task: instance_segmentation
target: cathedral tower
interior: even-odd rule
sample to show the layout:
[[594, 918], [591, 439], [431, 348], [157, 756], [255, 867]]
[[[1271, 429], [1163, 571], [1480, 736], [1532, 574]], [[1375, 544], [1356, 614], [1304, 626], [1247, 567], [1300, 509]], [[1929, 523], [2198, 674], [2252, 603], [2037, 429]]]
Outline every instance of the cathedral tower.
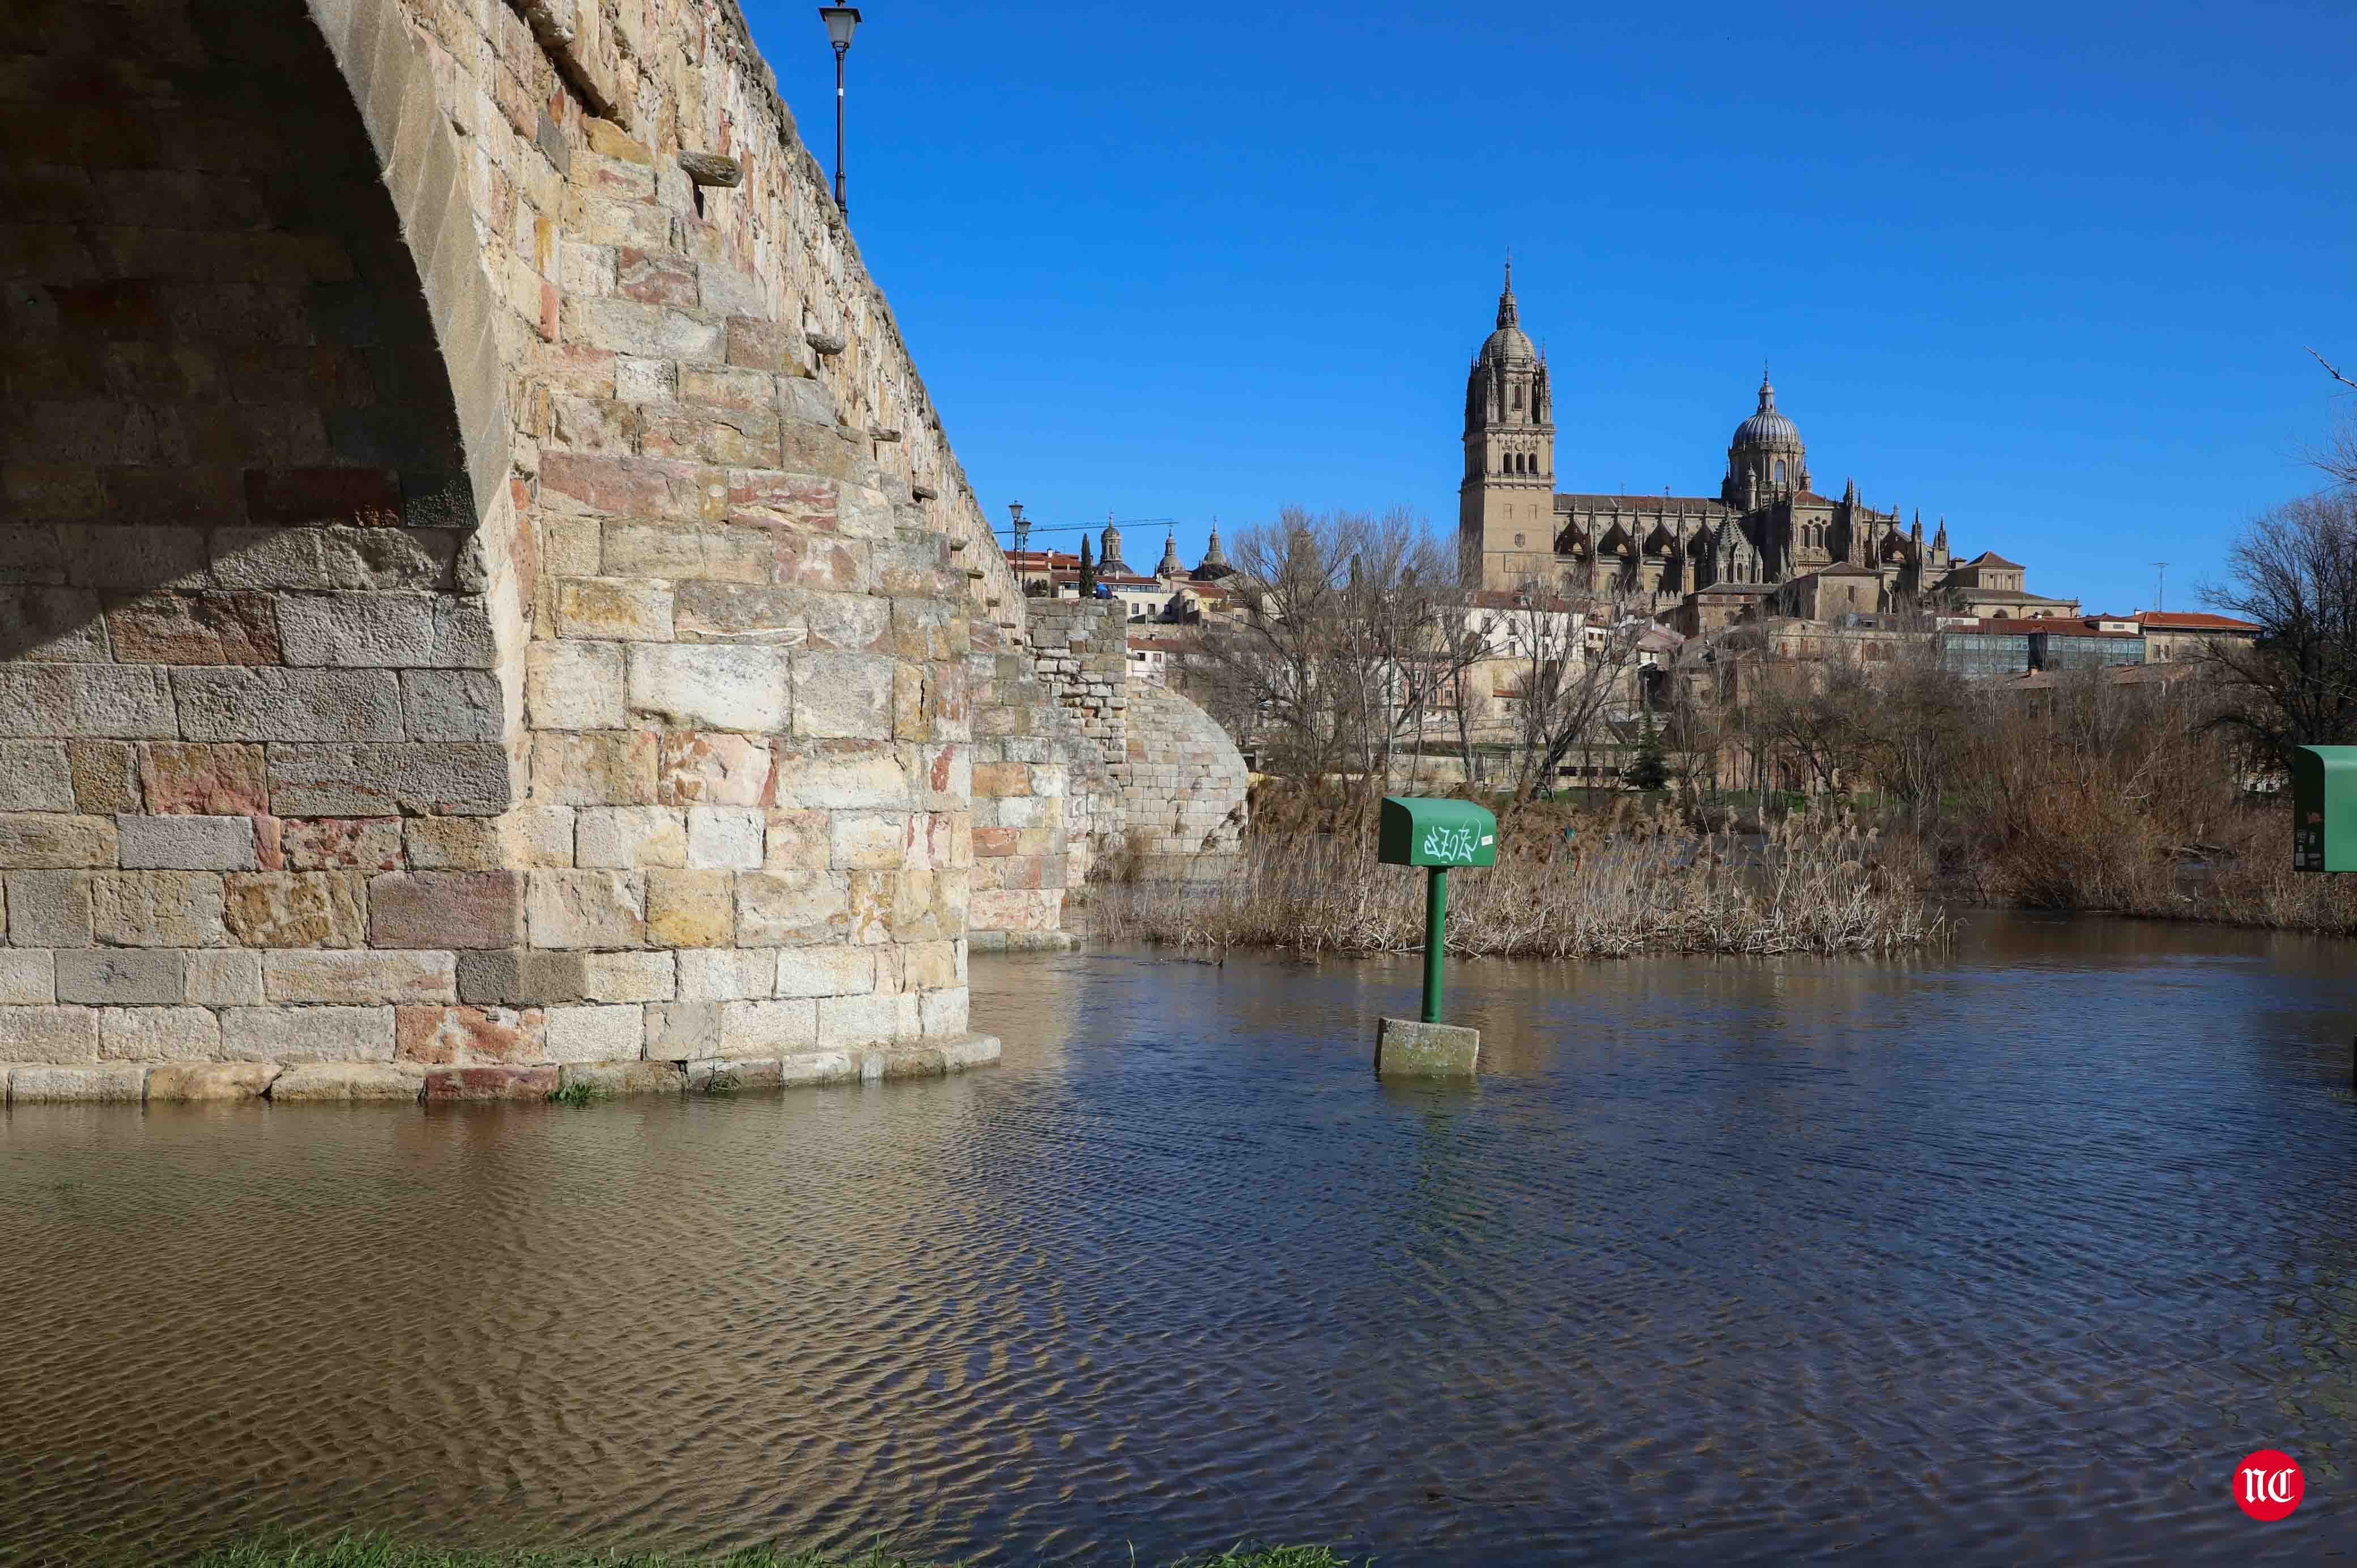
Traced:
[[1763, 367], [1757, 411], [1736, 429], [1730, 444], [1727, 474], [1720, 499], [1729, 506], [1750, 511], [1809, 488], [1805, 447], [1793, 423], [1777, 410], [1774, 389]]
[[1470, 366], [1467, 391], [1459, 532], [1461, 572], [1468, 586], [1503, 588], [1552, 576], [1554, 532], [1554, 424], [1546, 364], [1520, 328], [1509, 261], [1493, 330]]

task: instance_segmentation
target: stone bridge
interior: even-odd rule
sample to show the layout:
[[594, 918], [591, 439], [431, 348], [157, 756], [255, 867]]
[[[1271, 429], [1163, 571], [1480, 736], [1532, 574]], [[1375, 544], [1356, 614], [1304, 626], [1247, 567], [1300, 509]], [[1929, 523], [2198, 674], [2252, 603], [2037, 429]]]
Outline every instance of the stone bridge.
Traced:
[[1242, 763], [1183, 699], [1126, 690], [1119, 627], [1101, 606], [1027, 604], [997, 549], [924, 385], [733, 0], [19, 0], [0, 80], [0, 1066], [12, 1104], [50, 1100], [537, 1098], [568, 1079], [617, 1090], [873, 1079], [991, 1060], [997, 1043], [967, 1028], [968, 948], [1060, 942], [1064, 896], [1103, 839], [1144, 832], [1164, 852], [1232, 849], [1241, 822]]

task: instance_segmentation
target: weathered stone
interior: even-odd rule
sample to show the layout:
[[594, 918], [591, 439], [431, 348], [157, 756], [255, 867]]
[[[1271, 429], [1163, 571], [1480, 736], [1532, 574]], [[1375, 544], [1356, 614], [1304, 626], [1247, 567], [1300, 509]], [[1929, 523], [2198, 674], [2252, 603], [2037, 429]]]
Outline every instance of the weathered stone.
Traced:
[[676, 1003], [651, 1005], [645, 1009], [644, 1054], [648, 1060], [683, 1061], [716, 1053], [721, 1043], [721, 1003]]
[[830, 1047], [855, 1047], [890, 1041], [904, 1032], [899, 1023], [899, 996], [873, 994], [868, 995], [823, 997], [817, 1001], [817, 1042]]
[[531, 779], [531, 800], [537, 804], [593, 805], [651, 805], [657, 802], [658, 735], [648, 730], [581, 734], [544, 733], [534, 736]]
[[232, 1007], [221, 1011], [222, 1055], [231, 1060], [287, 1063], [360, 1062], [390, 1063], [394, 1052], [394, 1012], [391, 1006], [267, 1006]]
[[550, 1058], [561, 1064], [640, 1059], [643, 1049], [643, 1007], [628, 1005], [555, 1006], [547, 1009], [547, 1048]]
[[504, 746], [486, 741], [349, 746], [274, 745], [269, 749], [272, 812], [280, 816], [356, 816], [408, 813], [496, 815], [512, 804], [510, 762]]
[[524, 874], [527, 879], [526, 908], [533, 945], [550, 949], [638, 947], [645, 942], [645, 874], [603, 870], [534, 870]]
[[581, 868], [631, 870], [648, 867], [679, 867], [686, 865], [687, 847], [684, 811], [667, 807], [584, 807], [577, 813], [575, 862]]
[[207, 741], [314, 742], [364, 740], [398, 741], [404, 733], [397, 681], [391, 670], [295, 670], [231, 667], [221, 669], [183, 669], [171, 671], [172, 693], [178, 710], [181, 731], [188, 739]]
[[264, 998], [274, 1003], [368, 1004], [450, 1002], [456, 1000], [455, 957], [452, 951], [403, 950], [273, 950], [264, 954]]
[[69, 745], [73, 790], [73, 809], [84, 814], [111, 816], [118, 812], [138, 811], [142, 799], [137, 767], [137, 748], [129, 742], [101, 740], [75, 740]]
[[787, 1054], [780, 1063], [781, 1086], [799, 1087], [858, 1081], [864, 1075], [861, 1057], [849, 1051], [833, 1050], [822, 1051], [810, 1050]]
[[628, 699], [633, 716], [683, 729], [761, 733], [786, 729], [790, 715], [791, 701], [787, 650], [774, 648], [695, 644], [640, 644], [629, 649]]
[[503, 1065], [536, 1063], [546, 1059], [546, 1015], [542, 1009], [456, 1005], [397, 1007], [395, 1059], [402, 1062], [439, 1065]]
[[152, 1067], [146, 1073], [145, 1093], [149, 1104], [250, 1101], [262, 1098], [284, 1069], [269, 1064], [192, 1063]]
[[148, 811], [156, 814], [188, 814], [210, 816], [263, 815], [269, 811], [269, 791], [264, 746], [253, 744], [212, 745], [154, 742], [139, 747], [138, 772]]
[[104, 1008], [101, 1014], [101, 1056], [105, 1058], [134, 1061], [197, 1061], [216, 1058], [220, 1053], [220, 1031], [214, 1013], [201, 1006], [120, 1006]]
[[771, 743], [764, 737], [724, 733], [675, 733], [663, 736], [656, 798], [666, 805], [756, 805], [765, 803], [774, 778]]
[[837, 812], [831, 822], [831, 865], [837, 870], [898, 870], [909, 861], [908, 844], [911, 834], [909, 820], [904, 813], [873, 814]]
[[359, 948], [366, 939], [365, 883], [360, 873], [333, 872], [235, 873], [225, 878], [225, 926], [239, 943], [253, 949]]
[[185, 995], [185, 955], [170, 950], [129, 950], [90, 949], [58, 953], [54, 982], [59, 1001], [102, 1005], [178, 1004]]
[[138, 1103], [144, 1099], [145, 1069], [128, 1063], [91, 1067], [39, 1066], [16, 1068], [8, 1073], [8, 1100], [13, 1106], [48, 1103]]
[[421, 1098], [423, 1076], [388, 1064], [351, 1061], [330, 1061], [288, 1065], [269, 1086], [268, 1098], [274, 1103], [329, 1102], [414, 1102]]
[[212, 950], [188, 953], [184, 1000], [191, 1005], [215, 1007], [260, 1004], [264, 1001], [261, 954], [230, 950]]
[[[414, 817], [401, 823], [401, 843], [413, 870], [490, 871], [504, 868], [514, 861], [532, 864], [533, 853], [520, 835], [526, 825], [512, 812], [495, 817]], [[375, 869], [397, 870], [398, 861], [389, 861]], [[536, 813], [531, 825], [535, 830], [546, 824]], [[569, 832], [560, 835], [569, 842]]]
[[673, 633], [672, 588], [667, 583], [626, 579], [569, 578], [560, 584], [558, 595], [559, 628], [563, 639], [671, 642]]
[[249, 816], [124, 816], [116, 819], [120, 860], [124, 868], [231, 871], [252, 870], [256, 865], [254, 821]]
[[0, 812], [73, 812], [78, 809], [66, 745], [56, 742], [0, 741]]
[[773, 994], [781, 997], [822, 997], [870, 994], [877, 987], [877, 961], [875, 949], [828, 946], [781, 949], [777, 955], [777, 974]]
[[[397, 817], [320, 818], [286, 820], [281, 826], [281, 851], [287, 867], [294, 871], [356, 870], [371, 873], [402, 869], [404, 850], [404, 822]], [[413, 824], [451, 825], [481, 832], [482, 818], [416, 819]], [[310, 942], [282, 945], [318, 945]]]
[[610, 730], [623, 728], [627, 722], [624, 696], [624, 648], [610, 641], [541, 641], [533, 643], [527, 653], [526, 696], [531, 722], [538, 728], [556, 730]]
[[763, 869], [770, 872], [824, 871], [831, 865], [831, 813], [814, 810], [772, 811], [768, 811]]
[[288, 665], [345, 667], [375, 670], [407, 668], [489, 669], [497, 657], [486, 607], [481, 599], [459, 596], [376, 593], [283, 595], [279, 608], [280, 632]]
[[0, 1060], [59, 1063], [96, 1062], [100, 1054], [99, 1012], [92, 1007], [67, 1006], [0, 1006]]
[[496, 677], [484, 670], [403, 670], [400, 681], [409, 738], [421, 741], [496, 741], [503, 737], [506, 728], [505, 698]]
[[732, 1056], [756, 1056], [810, 1048], [817, 1044], [817, 1004], [807, 999], [730, 1001], [720, 1004], [722, 1053]]
[[0, 626], [11, 629], [10, 646], [22, 650], [14, 656], [31, 660], [105, 662], [109, 658], [107, 636], [97, 614], [98, 595], [81, 589], [48, 586], [0, 585]]
[[679, 155], [679, 163], [695, 184], [701, 187], [730, 188], [741, 185], [743, 178], [743, 168], [737, 159], [716, 153], [683, 150]]
[[700, 869], [758, 869], [762, 865], [767, 814], [758, 807], [698, 805], [687, 808], [687, 858], [689, 866]]
[[899, 753], [888, 743], [850, 741], [777, 752], [774, 800], [766, 803], [782, 808], [875, 810], [912, 803], [910, 779]]
[[677, 995], [682, 1002], [711, 1002], [768, 998], [773, 993], [777, 971], [777, 951], [767, 949], [685, 950], [677, 953]]
[[846, 883], [830, 872], [739, 873], [737, 878], [737, 942], [749, 946], [792, 946], [844, 940], [851, 922]]
[[779, 1058], [705, 1058], [688, 1061], [684, 1066], [689, 1091], [711, 1094], [729, 1094], [776, 1090], [783, 1086], [783, 1070]]
[[[963, 985], [947, 989], [923, 992], [917, 998], [920, 1005], [919, 1030], [928, 1039], [963, 1035], [969, 1028], [969, 992]], [[991, 1060], [996, 1060], [996, 1040], [992, 1040]], [[952, 1062], [952, 1069], [972, 1063]]]
[[560, 1087], [569, 1088], [579, 1083], [601, 1094], [681, 1093], [685, 1084], [679, 1064], [670, 1061], [625, 1060], [595, 1060], [564, 1065], [559, 1070]]
[[808, 607], [816, 596], [800, 587], [772, 585], [761, 581], [685, 581], [675, 585], [674, 622], [679, 641], [788, 648], [807, 642], [809, 635]]
[[428, 1102], [463, 1101], [544, 1101], [559, 1088], [559, 1069], [554, 1065], [535, 1066], [458, 1066], [433, 1069], [425, 1074], [423, 1097]]
[[370, 940], [375, 947], [475, 950], [513, 947], [522, 937], [521, 897], [524, 878], [547, 873], [497, 872], [421, 872], [379, 875], [369, 882]]
[[675, 962], [670, 951], [577, 951], [553, 953], [544, 956], [574, 968], [573, 996], [584, 1002], [625, 1003], [668, 1001], [675, 995]]
[[48, 950], [12, 948], [0, 950], [0, 1006], [44, 1006], [55, 1004], [54, 954]]
[[7, 930], [16, 944], [53, 948], [88, 948], [94, 940], [93, 890], [96, 874], [81, 871], [11, 871], [6, 877]]
[[117, 865], [117, 834], [114, 822], [102, 818], [44, 811], [0, 813], [0, 867], [10, 870], [103, 867]]
[[106, 613], [105, 621], [118, 661], [175, 665], [267, 665], [280, 663], [283, 654], [273, 596], [262, 592], [152, 596], [114, 605]]

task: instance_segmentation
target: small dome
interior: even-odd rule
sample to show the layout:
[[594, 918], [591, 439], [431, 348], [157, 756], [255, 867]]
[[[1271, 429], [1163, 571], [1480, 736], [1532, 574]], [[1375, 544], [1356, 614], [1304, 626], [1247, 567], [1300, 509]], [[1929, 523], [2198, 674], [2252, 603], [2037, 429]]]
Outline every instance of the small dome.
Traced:
[[1730, 445], [1736, 447], [1762, 447], [1798, 450], [1804, 446], [1795, 425], [1776, 410], [1773, 387], [1763, 371], [1757, 412], [1737, 427]]
[[1508, 325], [1498, 328], [1484, 342], [1479, 356], [1484, 363], [1502, 360], [1510, 364], [1535, 364], [1537, 358], [1535, 348], [1529, 338], [1517, 326]]

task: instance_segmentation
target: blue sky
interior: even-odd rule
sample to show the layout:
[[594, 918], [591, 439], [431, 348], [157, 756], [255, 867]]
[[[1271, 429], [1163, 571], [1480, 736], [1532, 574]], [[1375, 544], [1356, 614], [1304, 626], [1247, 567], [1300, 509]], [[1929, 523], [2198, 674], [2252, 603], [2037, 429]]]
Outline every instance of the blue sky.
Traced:
[[[1502, 254], [1512, 248], [1523, 325], [1551, 353], [1560, 488], [1715, 493], [1729, 432], [1749, 413], [1764, 358], [1828, 494], [1854, 475], [1869, 503], [1946, 515], [1959, 550], [1995, 549], [2032, 567], [2029, 586], [2112, 611], [2150, 607], [2161, 559], [2171, 608], [2190, 608], [2242, 517], [2314, 486], [2299, 457], [2349, 407], [2303, 349], [2357, 362], [2357, 119], [2348, 91], [2357, 5], [1726, 5], [1161, 6], [875, 1], [850, 55], [851, 211], [865, 256], [892, 301], [957, 449], [996, 522], [1014, 499], [1043, 524], [1172, 517], [1190, 563], [1209, 526], [1267, 519], [1282, 505], [1412, 508], [1453, 530], [1465, 366], [1491, 325]], [[814, 151], [832, 158], [832, 59], [814, 5], [748, 0], [748, 15]], [[1125, 529], [1134, 565], [1159, 553], [1160, 525]]]

